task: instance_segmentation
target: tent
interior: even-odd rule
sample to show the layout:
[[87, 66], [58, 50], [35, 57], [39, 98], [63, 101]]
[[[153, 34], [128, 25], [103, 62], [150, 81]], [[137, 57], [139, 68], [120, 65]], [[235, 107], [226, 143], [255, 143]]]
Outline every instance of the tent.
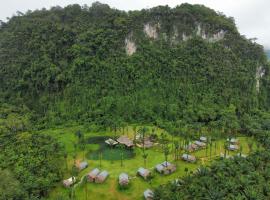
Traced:
[[119, 176], [119, 184], [122, 186], [127, 186], [129, 183], [129, 178], [128, 174], [125, 173], [121, 173]]
[[148, 189], [144, 191], [144, 196], [145, 200], [152, 200], [154, 195], [153, 191], [149, 189]]
[[228, 150], [235, 151], [236, 151], [240, 148], [238, 147], [240, 146], [231, 144], [228, 146]]
[[102, 171], [100, 174], [99, 173], [95, 179], [95, 182], [98, 183], [102, 183], [106, 180], [109, 175], [110, 174], [106, 171]]
[[137, 174], [141, 176], [146, 180], [151, 174], [151, 172], [147, 169], [140, 167], [137, 172]]
[[118, 144], [118, 142], [110, 138], [106, 140], [105, 141], [106, 144], [114, 146], [114, 145]]
[[79, 163], [78, 162], [77, 167], [80, 171], [88, 167], [88, 165], [87, 161], [84, 161]]
[[168, 162], [164, 161], [163, 163], [156, 165], [156, 167], [155, 167], [158, 172], [160, 173], [167, 174], [165, 175], [169, 174], [174, 173], [172, 172], [176, 171], [176, 166]]
[[195, 141], [194, 144], [202, 148], [203, 147], [205, 147], [207, 145], [203, 142], [199, 141]]
[[76, 182], [76, 178], [74, 177], [70, 177], [69, 179], [63, 180], [63, 184], [65, 187], [69, 187], [75, 183]]
[[101, 171], [97, 168], [94, 169], [87, 175], [89, 183], [90, 182], [94, 182], [97, 176], [100, 172]]
[[207, 137], [203, 136], [201, 136], [200, 139], [200, 141], [206, 143], [207, 141]]
[[186, 154], [183, 154], [182, 157], [182, 159], [188, 162], [195, 162], [196, 160], [195, 156], [190, 155]]
[[238, 139], [234, 138], [230, 138], [232, 139], [228, 138], [227, 141], [233, 144], [238, 144]]

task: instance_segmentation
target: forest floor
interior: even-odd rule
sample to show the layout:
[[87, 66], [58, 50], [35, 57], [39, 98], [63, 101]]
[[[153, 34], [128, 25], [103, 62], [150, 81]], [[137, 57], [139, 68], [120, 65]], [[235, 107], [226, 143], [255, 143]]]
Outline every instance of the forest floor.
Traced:
[[[77, 178], [78, 181], [93, 169], [98, 168], [102, 170], [107, 170], [110, 174], [108, 179], [103, 184], [90, 183], [77, 185], [75, 189], [75, 198], [73, 199], [80, 200], [90, 199], [97, 200], [130, 200], [143, 199], [143, 193], [147, 188], [152, 189], [161, 185], [182, 177], [196, 170], [200, 165], [208, 165], [217, 158], [220, 158], [220, 153], [224, 153], [224, 143], [227, 138], [216, 140], [216, 148], [212, 147], [212, 155], [210, 159], [210, 150], [207, 151], [204, 149], [191, 153], [197, 157], [197, 163], [188, 163], [181, 160], [176, 160], [172, 150], [168, 157], [168, 161], [175, 164], [177, 166], [177, 170], [172, 174], [164, 176], [154, 171], [154, 167], [165, 160], [164, 154], [160, 146], [155, 146], [145, 151], [148, 155], [145, 167], [153, 171], [154, 178], [150, 181], [146, 181], [135, 175], [139, 167], [144, 167], [144, 161], [142, 155], [142, 149], [134, 147], [135, 157], [123, 160], [123, 166], [121, 166], [121, 160], [116, 160], [112, 161], [108, 160], [101, 160], [101, 167], [100, 164], [100, 160], [91, 160], [84, 157], [86, 153], [95, 151], [99, 148], [99, 144], [87, 144], [85, 150], [86, 151], [77, 150], [76, 155], [76, 159], [88, 161], [89, 166], [80, 172]], [[64, 177], [65, 179], [71, 177], [71, 169], [74, 162], [74, 155], [75, 151], [74, 144], [77, 140], [75, 133], [79, 130], [84, 133], [85, 138], [100, 136], [115, 136], [115, 133], [109, 131], [103, 132], [94, 132], [88, 131], [84, 126], [71, 126], [67, 127], [60, 127], [52, 129], [48, 129], [40, 131], [41, 134], [48, 134], [55, 137], [65, 145], [68, 156], [67, 160], [68, 168], [67, 170], [63, 162], [63, 167], [65, 171]], [[250, 150], [248, 146], [248, 142], [253, 142], [253, 151], [258, 147], [256, 142], [251, 138], [239, 135], [238, 138], [241, 145], [243, 154], [249, 154]], [[50, 193], [48, 200], [55, 200], [58, 195], [66, 194], [67, 196], [70, 192], [70, 189], [64, 188], [61, 181], [56, 186]], [[131, 177], [130, 186], [124, 190], [119, 189], [118, 184], [118, 177], [121, 172], [126, 172]], [[127, 127], [124, 132], [117, 131], [118, 136], [125, 134], [132, 138], [135, 136], [131, 127]], [[183, 140], [183, 138], [174, 136], [174, 137], [165, 132], [169, 140], [172, 144], [172, 140]], [[159, 135], [164, 131], [160, 129], [156, 129], [156, 134]], [[231, 152], [228, 154], [233, 155], [238, 152]], [[89, 198], [85, 198], [87, 194]], [[179, 153], [182, 155], [183, 151]], [[187, 167], [188, 172], [185, 171]]]

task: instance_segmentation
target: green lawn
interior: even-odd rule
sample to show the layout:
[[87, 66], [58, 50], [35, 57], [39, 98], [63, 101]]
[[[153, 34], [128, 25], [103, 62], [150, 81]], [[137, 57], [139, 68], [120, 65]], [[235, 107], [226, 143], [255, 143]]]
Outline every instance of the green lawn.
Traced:
[[[136, 176], [137, 169], [144, 166], [144, 162], [142, 156], [142, 150], [139, 148], [135, 148], [134, 151], [136, 155], [133, 159], [124, 160], [122, 168], [120, 160], [115, 160], [112, 162], [109, 160], [102, 160], [100, 168], [99, 164], [99, 160], [88, 160], [89, 164], [89, 167], [79, 173], [78, 180], [94, 168], [98, 167], [103, 170], [107, 170], [110, 175], [106, 182], [102, 184], [89, 183], [76, 187], [75, 191], [76, 199], [79, 200], [84, 200], [86, 193], [85, 191], [87, 188], [89, 199], [100, 200], [98, 199], [106, 200], [121, 199], [125, 200], [142, 199], [143, 191], [148, 188], [153, 188], [165, 183], [186, 175], [185, 168], [188, 168], [189, 172], [196, 170], [201, 165], [208, 165], [215, 157], [219, 157], [220, 153], [224, 151], [223, 147], [225, 139], [226, 138], [216, 141], [216, 148], [212, 147], [212, 160], [209, 156], [210, 152], [209, 148], [207, 153], [205, 149], [204, 149], [191, 154], [196, 156], [198, 160], [196, 164], [187, 163], [181, 160], [175, 161], [173, 153], [170, 154], [168, 160], [177, 165], [177, 171], [170, 175], [164, 176], [154, 172], [154, 178], [149, 182], [144, 181], [142, 178]], [[108, 131], [96, 133], [88, 131], [82, 126], [72, 126], [70, 127], [65, 127], [40, 131], [41, 134], [48, 134], [55, 137], [65, 145], [68, 153], [68, 170], [65, 170], [64, 178], [69, 178], [71, 175], [70, 170], [74, 160], [73, 157], [75, 151], [73, 143], [77, 141], [77, 139], [74, 133], [79, 130], [83, 132], [86, 138], [96, 136], [113, 136], [116, 134]], [[148, 157], [147, 160], [146, 167], [154, 171], [155, 165], [164, 161], [165, 159], [160, 146], [156, 146], [147, 150]], [[120, 190], [118, 187], [118, 177], [121, 172], [127, 172], [131, 178], [132, 176], [130, 187], [125, 190]], [[60, 182], [50, 193], [49, 199], [52, 200], [59, 194], [69, 194], [69, 189], [64, 188]], [[248, 142], [251, 138], [240, 136], [238, 138], [243, 148], [243, 153], [247, 154], [249, 153]], [[100, 146], [96, 144], [88, 144], [86, 147], [86, 152], [96, 151]], [[134, 136], [132, 128], [128, 127], [124, 132], [118, 132], [117, 135], [125, 134], [132, 138]], [[83, 159], [85, 153], [80, 150], [77, 154], [77, 159]], [[159, 135], [163, 130], [157, 128], [156, 133]], [[183, 140], [181, 137], [174, 137], [173, 140]], [[230, 156], [236, 153], [234, 152], [230, 152]], [[168, 138], [173, 139], [168, 134]], [[254, 145], [254, 150], [258, 146]]]

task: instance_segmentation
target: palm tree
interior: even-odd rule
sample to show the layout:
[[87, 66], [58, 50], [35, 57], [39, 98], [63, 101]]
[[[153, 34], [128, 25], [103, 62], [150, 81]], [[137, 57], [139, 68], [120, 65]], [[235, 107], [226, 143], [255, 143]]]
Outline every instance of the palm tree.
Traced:
[[146, 169], [146, 160], [148, 156], [148, 155], [145, 151], [144, 149], [143, 151], [143, 155], [142, 156], [144, 160], [144, 166]]
[[67, 160], [68, 156], [68, 154], [65, 150], [64, 155], [64, 157], [66, 166], [66, 170], [68, 170], [68, 164]]
[[101, 167], [102, 156], [102, 152], [99, 152], [99, 167]]
[[85, 191], [85, 200], [88, 200], [88, 189], [87, 185], [88, 187], [87, 180], [87, 176], [84, 176], [83, 179], [83, 183]]

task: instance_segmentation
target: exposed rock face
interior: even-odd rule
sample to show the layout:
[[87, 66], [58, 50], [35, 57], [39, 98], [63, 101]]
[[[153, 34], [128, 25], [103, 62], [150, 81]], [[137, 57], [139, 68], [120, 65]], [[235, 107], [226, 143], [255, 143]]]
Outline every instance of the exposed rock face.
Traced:
[[256, 89], [258, 93], [260, 89], [260, 80], [265, 74], [265, 70], [262, 66], [258, 66], [260, 67], [257, 67], [256, 74], [256, 78], [255, 76], [256, 80]]
[[131, 56], [131, 55], [135, 53], [137, 48], [135, 43], [132, 39], [132, 34], [131, 34], [125, 38], [125, 48], [127, 55]]
[[146, 35], [150, 38], [157, 39], [158, 37], [158, 31], [157, 31], [160, 26], [159, 24], [153, 25], [149, 24], [151, 23], [148, 23], [144, 24], [144, 31]]

